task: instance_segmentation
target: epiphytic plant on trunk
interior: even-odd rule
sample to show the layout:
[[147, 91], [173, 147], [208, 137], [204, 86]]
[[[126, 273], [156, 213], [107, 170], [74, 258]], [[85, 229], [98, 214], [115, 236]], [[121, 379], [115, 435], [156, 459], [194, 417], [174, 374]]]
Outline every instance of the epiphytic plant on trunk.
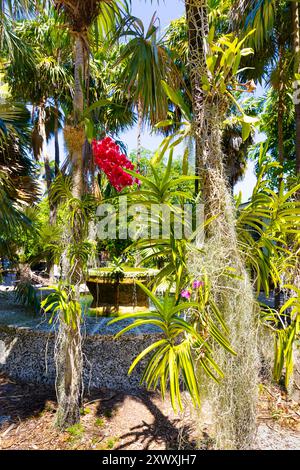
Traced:
[[[89, 61], [90, 53], [88, 32], [94, 25], [98, 34], [102, 27], [102, 33], [111, 29], [119, 13], [117, 0], [88, 0], [84, 2], [80, 0], [53, 0], [54, 6], [63, 16], [71, 34], [74, 39], [74, 83], [73, 114], [70, 127], [71, 133], [75, 137], [76, 143], [71, 152], [72, 172], [71, 196], [69, 200], [70, 206], [70, 213], [74, 215], [72, 222], [65, 232], [66, 249], [63, 255], [63, 275], [66, 285], [72, 285], [75, 289], [67, 289], [69, 303], [78, 302], [80, 297], [80, 286], [84, 279], [84, 263], [85, 257], [80, 257], [81, 249], [86, 254], [86, 214], [83, 209], [84, 201], [84, 196], [88, 188], [84, 177], [85, 163], [91, 155], [89, 144], [84, 131], [82, 120], [85, 105], [89, 106]], [[82, 383], [82, 356], [80, 322], [76, 323], [75, 328], [71, 328], [62, 320], [59, 325], [58, 341], [57, 345], [59, 361], [57, 362], [59, 383], [57, 384], [59, 409], [57, 423], [61, 429], [79, 422], [80, 417], [79, 408]], [[72, 373], [72, 364], [77, 367], [76, 374]], [[72, 249], [68, 249], [68, 244]]]
[[[223, 371], [225, 377], [221, 384], [213, 390], [212, 400], [216, 413], [217, 444], [219, 448], [232, 449], [243, 449], [251, 447], [254, 439], [255, 427], [257, 382], [256, 377], [256, 339], [254, 319], [254, 304], [252, 288], [247, 271], [239, 251], [235, 226], [235, 217], [232, 198], [226, 180], [223, 164], [223, 156], [221, 146], [221, 133], [222, 117], [228, 108], [228, 97], [226, 93], [226, 80], [231, 76], [225, 78], [223, 87], [214, 87], [214, 78], [209, 69], [208, 58], [212, 57], [210, 52], [207, 4], [206, 0], [185, 0], [189, 35], [189, 71], [191, 79], [193, 99], [193, 129], [197, 151], [197, 161], [201, 183], [201, 194], [205, 209], [206, 217], [217, 216], [208, 226], [205, 246], [206, 254], [203, 259], [191, 257], [190, 270], [197, 278], [205, 268], [210, 279], [213, 299], [222, 313], [230, 331], [229, 339], [238, 356], [225, 356], [220, 348], [216, 348], [216, 361]], [[228, 276], [228, 269], [235, 273], [232, 277]]]

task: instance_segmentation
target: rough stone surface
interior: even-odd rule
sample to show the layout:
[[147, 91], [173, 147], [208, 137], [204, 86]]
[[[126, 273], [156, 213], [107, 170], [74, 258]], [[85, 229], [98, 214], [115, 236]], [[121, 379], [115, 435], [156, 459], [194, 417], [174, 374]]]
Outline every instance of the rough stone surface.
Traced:
[[[137, 367], [133, 374], [129, 378], [127, 372], [132, 362], [139, 353], [153, 341], [154, 335], [150, 333], [146, 334], [132, 334], [126, 335], [115, 341], [113, 334], [114, 330], [110, 330], [110, 334], [85, 334], [83, 349], [84, 355], [84, 386], [91, 389], [108, 388], [116, 390], [134, 391], [140, 388], [141, 365]], [[4, 372], [13, 378], [21, 381], [53, 385], [55, 381], [54, 348], [55, 338], [55, 331], [49, 331], [45, 328], [33, 328], [33, 324], [18, 326], [0, 324], [0, 372]], [[93, 326], [89, 322], [87, 330], [92, 330]]]

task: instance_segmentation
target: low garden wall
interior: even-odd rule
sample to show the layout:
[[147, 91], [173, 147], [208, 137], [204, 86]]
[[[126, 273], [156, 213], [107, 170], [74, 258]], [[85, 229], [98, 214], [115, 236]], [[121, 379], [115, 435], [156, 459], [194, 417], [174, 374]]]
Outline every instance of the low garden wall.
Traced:
[[[138, 390], [142, 367], [138, 366], [129, 378], [127, 372], [132, 362], [139, 353], [153, 341], [154, 337], [159, 337], [158, 333], [149, 333], [137, 332], [133, 334], [126, 334], [115, 341], [113, 332], [104, 332], [104, 334], [92, 333], [95, 329], [101, 331], [101, 326], [89, 325], [84, 334], [83, 350], [84, 354], [84, 383], [86, 389], [107, 388], [124, 391], [133, 391]], [[55, 381], [54, 346], [55, 342], [55, 332], [45, 328], [0, 324], [0, 371], [5, 373], [12, 378], [21, 381], [42, 384], [53, 385]], [[101, 319], [107, 323], [109, 319]]]

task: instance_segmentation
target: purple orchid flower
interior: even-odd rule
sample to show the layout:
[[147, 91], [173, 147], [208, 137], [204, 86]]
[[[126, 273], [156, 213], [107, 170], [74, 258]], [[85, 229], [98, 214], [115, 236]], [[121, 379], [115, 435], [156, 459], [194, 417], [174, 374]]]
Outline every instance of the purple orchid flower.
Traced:
[[193, 289], [199, 289], [199, 288], [204, 286], [204, 282], [203, 281], [195, 280], [193, 283]]
[[188, 290], [183, 290], [181, 293], [181, 297], [187, 299], [188, 301], [191, 297], [191, 292]]

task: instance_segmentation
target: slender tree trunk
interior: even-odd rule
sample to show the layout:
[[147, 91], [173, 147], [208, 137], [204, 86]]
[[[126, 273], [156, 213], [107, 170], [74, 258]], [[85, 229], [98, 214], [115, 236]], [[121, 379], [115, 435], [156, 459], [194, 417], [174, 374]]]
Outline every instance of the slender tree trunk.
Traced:
[[[300, 32], [299, 9], [299, 4], [295, 1], [291, 2], [293, 27], [292, 28], [293, 34], [294, 58], [295, 61], [294, 66], [294, 72], [300, 74]], [[299, 403], [300, 397], [300, 358], [299, 347], [295, 341], [293, 348], [294, 369], [288, 391], [293, 400]], [[295, 102], [295, 113], [296, 135], [296, 163], [295, 168], [296, 172], [296, 176], [300, 177], [300, 106], [299, 93], [297, 93], [299, 102]], [[291, 282], [298, 288], [300, 288], [300, 249], [299, 242], [295, 239], [292, 249], [296, 256], [296, 262], [291, 274]], [[297, 199], [300, 200], [300, 190], [297, 193]]]
[[[201, 146], [200, 149], [198, 148], [199, 144], [199, 140], [197, 139], [196, 138], [195, 147], [195, 176], [199, 177], [200, 176], [199, 174], [198, 157], [201, 153]], [[198, 178], [196, 181], [195, 179], [195, 192], [196, 196], [199, 194], [200, 190], [200, 182]]]
[[56, 382], [56, 389], [58, 401], [58, 409], [56, 419], [57, 424], [62, 430], [77, 423], [80, 421], [80, 399], [82, 388], [82, 348], [80, 330], [80, 325], [79, 318], [75, 329], [65, 323], [62, 317], [60, 321], [58, 341], [56, 345], [56, 365], [57, 369]]
[[59, 173], [60, 169], [60, 158], [59, 137], [59, 106], [57, 98], [55, 101], [54, 120], [54, 131], [55, 151], [55, 177], [57, 177]]
[[[284, 92], [283, 59], [283, 49], [281, 45], [279, 48], [279, 61], [278, 65], [279, 69], [278, 99], [277, 119], [278, 131], [278, 160], [281, 167], [280, 172], [278, 179], [278, 193], [280, 192], [281, 188], [284, 178], [284, 118]], [[275, 288], [274, 304], [274, 308], [279, 312], [281, 305], [281, 285]]]
[[[55, 99], [54, 120], [54, 134], [55, 156], [55, 171], [54, 175], [55, 179], [59, 174], [60, 168], [60, 157], [59, 140], [58, 131], [59, 125], [58, 121], [59, 115], [59, 107], [57, 99]], [[51, 201], [50, 208], [50, 223], [51, 225], [55, 225], [57, 216], [57, 202]], [[50, 273], [50, 278], [53, 278], [53, 272]]]
[[[44, 163], [45, 175], [47, 190], [48, 194], [49, 208], [50, 212], [49, 219], [50, 226], [54, 224], [53, 215], [55, 210], [54, 205], [51, 199], [51, 195], [50, 191], [52, 182], [52, 177], [50, 163], [49, 155], [47, 149], [46, 124], [46, 118], [45, 101], [42, 101], [38, 107], [38, 133], [40, 141], [41, 155], [38, 155], [38, 160], [42, 159]], [[53, 261], [49, 259], [47, 261], [47, 271], [50, 279], [52, 278], [53, 272]]]
[[[278, 178], [278, 191], [280, 191], [281, 186], [283, 182], [283, 178], [284, 172], [283, 168], [284, 162], [284, 147], [283, 124], [283, 104], [282, 93], [279, 89], [278, 112], [278, 152], [279, 162], [282, 168], [280, 170], [280, 174]], [[281, 305], [281, 287], [279, 286], [275, 288], [274, 304], [274, 308], [279, 312]], [[280, 87], [281, 89], [281, 84]]]
[[[75, 69], [74, 71], [75, 85], [73, 105], [74, 111], [74, 120], [75, 126], [78, 126], [82, 117], [84, 106], [84, 101], [83, 86], [85, 74], [85, 46], [83, 40], [80, 35], [77, 35], [75, 42]], [[73, 196], [80, 199], [83, 193], [83, 148], [80, 150], [73, 151]]]
[[[65, 322], [61, 316], [57, 341], [56, 355], [57, 373], [56, 387], [58, 403], [57, 424], [62, 429], [80, 422], [80, 406], [82, 386], [83, 365], [80, 322], [80, 318], [76, 323], [75, 328]], [[86, 81], [86, 61], [87, 57], [84, 40], [80, 34], [76, 32], [74, 59], [75, 66], [74, 70], [75, 86], [73, 105], [74, 111], [74, 125], [79, 127], [84, 107], [84, 98], [83, 87]], [[71, 265], [66, 251], [63, 256], [63, 268], [65, 280], [70, 284], [75, 286], [75, 297], [73, 291], [69, 291], [69, 299], [80, 302], [80, 286], [83, 281], [83, 268], [79, 260], [75, 259]], [[72, 189], [73, 197], [81, 200], [84, 190], [83, 165], [85, 150], [85, 142], [82, 142], [82, 148], [78, 150], [73, 151], [72, 159], [73, 167], [73, 180]], [[77, 245], [81, 243], [84, 236], [82, 232], [82, 225], [74, 225], [72, 229], [66, 228], [66, 237], [68, 237], [71, 245]]]
[[[257, 356], [254, 317], [254, 302], [252, 288], [249, 278], [239, 251], [235, 229], [235, 217], [232, 198], [223, 166], [223, 156], [221, 148], [221, 124], [228, 105], [222, 94], [217, 96], [204, 93], [202, 89], [202, 76], [211, 79], [206, 66], [208, 24], [206, 0], [185, 0], [189, 32], [189, 67], [193, 98], [194, 134], [196, 140], [197, 162], [201, 179], [201, 192], [206, 218], [216, 216], [206, 232], [205, 255], [202, 259], [191, 256], [189, 267], [193, 275], [198, 276], [204, 272], [208, 273], [213, 298], [219, 307], [230, 330], [229, 338], [237, 354], [236, 358], [214, 345], [215, 357], [225, 376], [221, 383], [212, 387], [212, 400], [215, 413], [217, 447], [224, 449], [246, 449], [254, 445], [257, 383]], [[228, 276], [228, 269], [233, 269], [237, 275], [236, 279]]]
[[32, 105], [31, 116], [31, 123], [34, 124], [34, 120], [35, 114], [36, 109], [34, 105]]
[[142, 135], [143, 113], [142, 103], [140, 97], [138, 100], [138, 125], [137, 144], [137, 168], [139, 172], [140, 170], [141, 163], [142, 149], [142, 139], [141, 141]]
[[49, 192], [52, 183], [51, 170], [49, 156], [47, 149], [46, 125], [46, 118], [45, 101], [42, 101], [38, 108], [38, 133], [41, 144], [40, 149], [41, 154], [38, 156], [38, 160], [42, 160], [44, 163], [45, 174], [46, 184], [48, 192]]
[[[141, 168], [142, 146], [142, 137], [143, 115], [143, 108], [141, 98], [139, 98], [137, 108], [138, 112], [138, 116], [137, 137], [137, 171], [141, 172]], [[141, 261], [141, 257], [139, 253], [137, 253], [135, 259], [135, 267], [141, 266], [140, 265]], [[139, 183], [139, 187], [140, 189], [140, 185]]]
[[[293, 42], [295, 61], [295, 65], [294, 69], [296, 73], [300, 74], [300, 36], [299, 13], [299, 4], [295, 0], [291, 2], [293, 24], [292, 28], [293, 32]], [[300, 176], [300, 102], [295, 104], [295, 113], [296, 135], [296, 175]], [[299, 196], [300, 198], [300, 191]]]
[[284, 84], [283, 79], [284, 81], [283, 72], [283, 52], [282, 47], [280, 47], [279, 56], [279, 74], [278, 97], [278, 110], [277, 114], [278, 130], [278, 156], [279, 162], [281, 167], [278, 182], [278, 189], [279, 191], [283, 181], [284, 171], [284, 126], [283, 128], [284, 122]]

